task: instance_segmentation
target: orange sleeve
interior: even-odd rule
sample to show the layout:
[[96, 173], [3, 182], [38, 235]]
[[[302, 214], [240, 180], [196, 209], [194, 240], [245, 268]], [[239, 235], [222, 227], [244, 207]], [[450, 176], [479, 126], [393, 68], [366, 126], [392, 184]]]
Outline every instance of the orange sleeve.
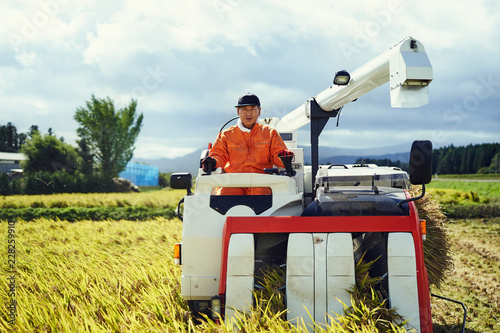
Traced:
[[278, 153], [283, 150], [286, 150], [287, 148], [284, 142], [279, 134], [275, 129], [271, 129], [271, 148], [270, 146], [271, 154], [271, 160], [273, 164], [279, 167], [284, 167], [284, 165], [281, 160], [278, 156]]
[[217, 137], [214, 144], [211, 149], [209, 155], [210, 156], [214, 158], [217, 162], [216, 167], [219, 167], [224, 168], [227, 163], [229, 158], [227, 144], [227, 138], [224, 134], [224, 131], [217, 136]]

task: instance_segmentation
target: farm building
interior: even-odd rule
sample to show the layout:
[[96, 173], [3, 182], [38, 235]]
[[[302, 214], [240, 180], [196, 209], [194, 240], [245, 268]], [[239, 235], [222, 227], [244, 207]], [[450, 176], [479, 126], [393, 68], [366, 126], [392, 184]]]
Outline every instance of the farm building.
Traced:
[[159, 186], [159, 168], [153, 166], [142, 164], [128, 162], [125, 170], [119, 174], [119, 177], [126, 179], [138, 186]]
[[21, 153], [0, 152], [0, 172], [3, 173], [14, 174], [18, 173], [22, 173], [22, 170], [20, 166], [20, 162], [24, 160], [27, 160], [27, 156]]

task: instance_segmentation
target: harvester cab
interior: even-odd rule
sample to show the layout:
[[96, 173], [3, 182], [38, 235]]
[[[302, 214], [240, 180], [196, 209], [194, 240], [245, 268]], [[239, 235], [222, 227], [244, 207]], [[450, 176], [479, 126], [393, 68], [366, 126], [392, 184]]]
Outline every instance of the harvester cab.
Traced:
[[[417, 107], [428, 103], [428, 86], [432, 79], [432, 69], [422, 44], [409, 36], [352, 73], [339, 71], [333, 85], [282, 118], [262, 119], [263, 124], [273, 127], [279, 132], [294, 158], [287, 160], [287, 170], [275, 169], [262, 174], [221, 173], [219, 169], [209, 175], [199, 169], [194, 194], [190, 191], [193, 183], [190, 174], [172, 174], [171, 187], [189, 190], [184, 200], [182, 243], [176, 245], [176, 262], [182, 265], [181, 294], [195, 313], [204, 313], [211, 317], [232, 321], [239, 311], [248, 311], [253, 305], [253, 291], [264, 270], [278, 267], [284, 270], [283, 292], [286, 298], [287, 319], [293, 323], [303, 320], [306, 324], [327, 323], [343, 311], [342, 302], [350, 304], [349, 290], [355, 282], [355, 265], [364, 255], [364, 260], [377, 260], [369, 275], [382, 278], [380, 288], [389, 302], [407, 322], [406, 327], [421, 332], [432, 332], [428, 279], [423, 256], [423, 234], [416, 207], [408, 192], [411, 185], [429, 183], [432, 147], [429, 141], [416, 141], [411, 150], [410, 175], [395, 167], [379, 167], [372, 164], [320, 166], [318, 154], [319, 135], [330, 118], [337, 116], [343, 106], [390, 80], [391, 106], [396, 107]], [[216, 187], [270, 187], [273, 195], [251, 196], [222, 196], [212, 194]], [[311, 135], [311, 165], [305, 165], [303, 149], [297, 147], [296, 129], [310, 123]]]

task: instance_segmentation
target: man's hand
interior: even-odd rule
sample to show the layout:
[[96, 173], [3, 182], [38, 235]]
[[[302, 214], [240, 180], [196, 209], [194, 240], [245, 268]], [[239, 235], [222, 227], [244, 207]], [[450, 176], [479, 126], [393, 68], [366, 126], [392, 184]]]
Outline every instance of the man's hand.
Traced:
[[206, 156], [201, 162], [201, 166], [204, 172], [210, 175], [212, 171], [215, 171], [216, 169], [216, 160], [213, 158], [209, 156]]
[[294, 152], [287, 150], [283, 150], [278, 153], [278, 156], [284, 164], [286, 172], [288, 176], [292, 177], [296, 174], [292, 167], [292, 160], [294, 156]]
[[285, 150], [281, 150], [278, 154], [278, 157], [283, 160], [283, 158], [290, 158], [290, 159], [294, 157], [294, 153], [291, 151], [287, 150], [283, 149]]

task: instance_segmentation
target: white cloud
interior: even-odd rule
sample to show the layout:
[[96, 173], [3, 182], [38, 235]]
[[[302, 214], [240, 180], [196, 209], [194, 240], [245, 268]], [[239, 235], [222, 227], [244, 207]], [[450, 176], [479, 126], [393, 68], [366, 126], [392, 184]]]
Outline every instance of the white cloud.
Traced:
[[[434, 69], [434, 81], [430, 84], [430, 105], [413, 112], [392, 111], [388, 105], [388, 87], [384, 86], [366, 95], [347, 107], [338, 128], [326, 128], [322, 142], [340, 146], [355, 144], [386, 145], [392, 139], [403, 140], [405, 136], [421, 136], [441, 131], [443, 141], [458, 142], [467, 139], [489, 142], [500, 130], [498, 112], [500, 75], [496, 63], [499, 47], [495, 36], [500, 29], [500, 7], [492, 0], [471, 2], [460, 0], [451, 4], [427, 0], [418, 2], [406, 0], [335, 2], [329, 0], [297, 1], [190, 0], [186, 1], [123, 0], [114, 2], [58, 0], [24, 1], [0, 3], [0, 11], [3, 15], [0, 31], [0, 97], [2, 101], [0, 124], [11, 121], [23, 132], [36, 123], [45, 131], [50, 128], [70, 139], [77, 126], [73, 119], [74, 111], [94, 93], [99, 97], [111, 97], [120, 108], [134, 98], [139, 100], [138, 111], [145, 114], [144, 125], [137, 145], [136, 156], [172, 156], [203, 147], [214, 138], [220, 127], [235, 114], [234, 105], [239, 95], [251, 91], [260, 95], [264, 116], [279, 116], [291, 111], [330, 85], [334, 73], [341, 68], [352, 71], [410, 34], [424, 44]], [[491, 76], [490, 96], [478, 100], [478, 106], [473, 105], [480, 79]], [[465, 104], [475, 110], [459, 114], [453, 107]], [[307, 130], [300, 133], [303, 141], [309, 140]], [[404, 132], [396, 127], [409, 123]]]
[[24, 67], [31, 67], [34, 63], [36, 59], [36, 54], [32, 52], [27, 53], [25, 52], [19, 54], [15, 57], [19, 64]]
[[204, 146], [198, 145], [190, 146], [186, 147], [179, 144], [180, 139], [169, 139], [154, 137], [146, 136], [142, 135], [137, 140], [135, 152], [134, 156], [142, 158], [155, 159], [161, 157], [166, 157], [173, 158], [183, 156], [192, 152], [197, 149], [198, 149]]

